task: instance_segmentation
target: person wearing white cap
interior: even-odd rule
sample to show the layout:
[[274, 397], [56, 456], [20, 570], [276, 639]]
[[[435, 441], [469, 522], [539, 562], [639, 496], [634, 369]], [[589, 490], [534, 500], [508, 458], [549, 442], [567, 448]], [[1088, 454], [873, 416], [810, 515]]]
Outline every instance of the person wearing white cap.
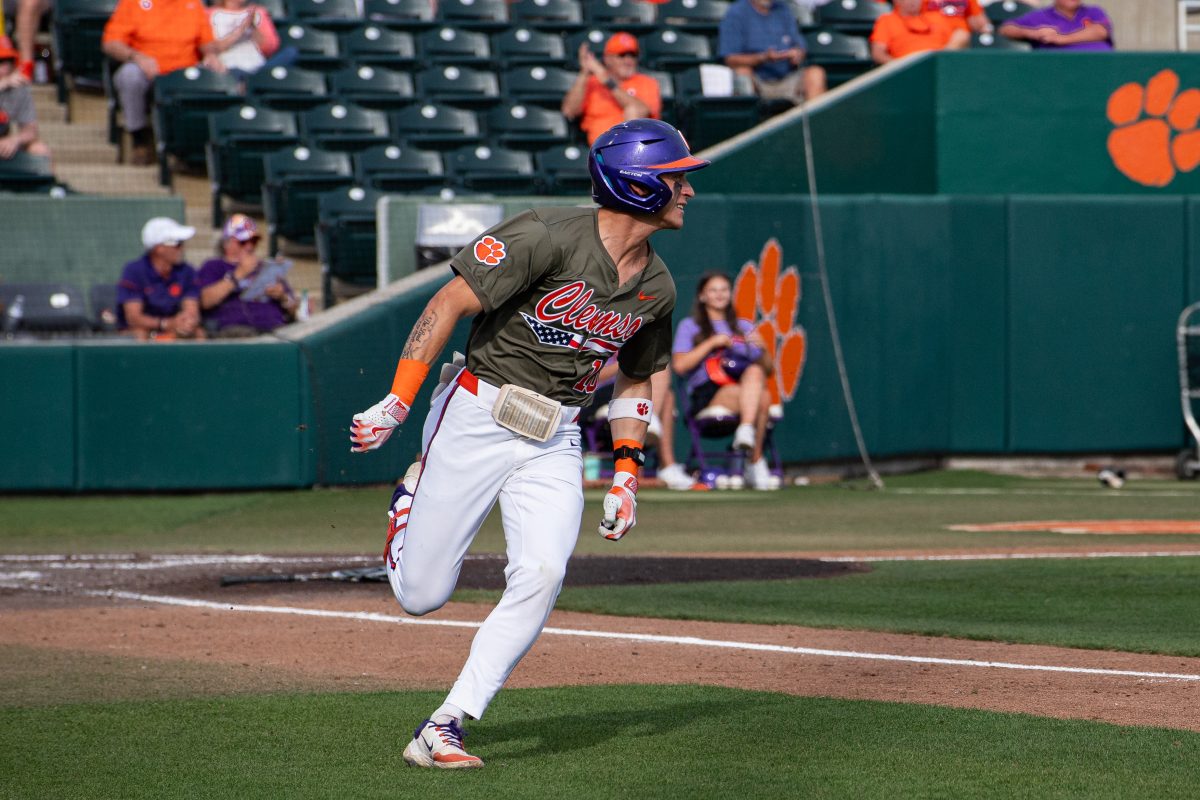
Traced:
[[183, 261], [183, 243], [195, 236], [195, 228], [181, 224], [167, 217], [154, 217], [143, 226], [141, 234], [144, 251], [141, 257], [125, 265], [117, 289], [118, 328], [130, 331], [137, 339], [205, 339], [205, 331], [200, 325], [199, 294], [194, 268]]

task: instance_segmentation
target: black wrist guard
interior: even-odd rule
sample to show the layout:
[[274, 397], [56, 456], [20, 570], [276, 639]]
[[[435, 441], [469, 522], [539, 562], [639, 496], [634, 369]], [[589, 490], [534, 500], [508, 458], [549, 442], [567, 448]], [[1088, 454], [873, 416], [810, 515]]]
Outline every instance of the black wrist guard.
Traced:
[[637, 464], [639, 468], [645, 465], [645, 456], [642, 448], [637, 448], [626, 445], [619, 448], [614, 449], [613, 454], [614, 462], [624, 458], [632, 459]]

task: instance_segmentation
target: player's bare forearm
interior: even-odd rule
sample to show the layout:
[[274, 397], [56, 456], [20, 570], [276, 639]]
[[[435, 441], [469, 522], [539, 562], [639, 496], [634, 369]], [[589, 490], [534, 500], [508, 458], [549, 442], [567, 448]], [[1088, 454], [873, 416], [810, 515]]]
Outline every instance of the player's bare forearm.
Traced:
[[[649, 378], [637, 382], [619, 371], [614, 387], [612, 399], [629, 398], [650, 398], [652, 394], [651, 382]], [[611, 420], [610, 427], [611, 436], [614, 441], [621, 439], [630, 439], [640, 442], [644, 442], [648, 427], [647, 423], [638, 419], [629, 417]]]
[[473, 291], [463, 278], [456, 276], [432, 297], [412, 329], [401, 355], [401, 359], [411, 359], [432, 365], [440, 355], [451, 335], [455, 326], [460, 319], [477, 314], [482, 310], [482, 306]]

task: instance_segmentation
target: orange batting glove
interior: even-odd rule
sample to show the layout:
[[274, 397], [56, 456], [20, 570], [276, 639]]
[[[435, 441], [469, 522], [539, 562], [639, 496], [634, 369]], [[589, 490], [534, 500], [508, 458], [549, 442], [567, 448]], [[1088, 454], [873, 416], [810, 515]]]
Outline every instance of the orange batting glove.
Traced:
[[636, 494], [638, 486], [637, 476], [629, 472], [618, 472], [614, 475], [613, 484], [603, 500], [603, 515], [599, 531], [604, 538], [615, 541], [621, 539], [636, 523]]

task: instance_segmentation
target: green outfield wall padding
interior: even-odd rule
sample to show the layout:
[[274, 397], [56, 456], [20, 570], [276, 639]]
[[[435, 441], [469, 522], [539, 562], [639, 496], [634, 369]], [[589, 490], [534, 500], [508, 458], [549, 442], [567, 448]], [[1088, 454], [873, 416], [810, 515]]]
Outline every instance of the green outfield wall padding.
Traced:
[[4, 254], [0, 262], [0, 283], [64, 282], [78, 286], [86, 293], [91, 285], [117, 282], [124, 264], [138, 257], [142, 251], [140, 232], [147, 219], [163, 215], [184, 222], [184, 200], [180, 197], [134, 198], [71, 196], [61, 198], [21, 195], [0, 195], [0, 218], [5, 221]]
[[78, 426], [78, 488], [84, 490], [113, 489], [175, 489], [284, 487], [310, 484], [309, 421], [300, 355], [290, 343], [204, 343], [189, 344], [85, 344], [76, 346], [76, 394], [80, 411]]
[[72, 490], [75, 484], [75, 445], [77, 428], [74, 383], [74, 349], [69, 345], [33, 344], [0, 346], [0, 423], [3, 439], [0, 443], [0, 491], [40, 490]]
[[1184, 202], [1179, 198], [1016, 198], [1009, 202], [1009, 271], [1010, 449], [1018, 451], [1050, 450], [1153, 449], [1173, 445], [1179, 425], [1178, 388], [1174, 341], [1175, 320], [1186, 300], [1181, 293], [1187, 268]]

